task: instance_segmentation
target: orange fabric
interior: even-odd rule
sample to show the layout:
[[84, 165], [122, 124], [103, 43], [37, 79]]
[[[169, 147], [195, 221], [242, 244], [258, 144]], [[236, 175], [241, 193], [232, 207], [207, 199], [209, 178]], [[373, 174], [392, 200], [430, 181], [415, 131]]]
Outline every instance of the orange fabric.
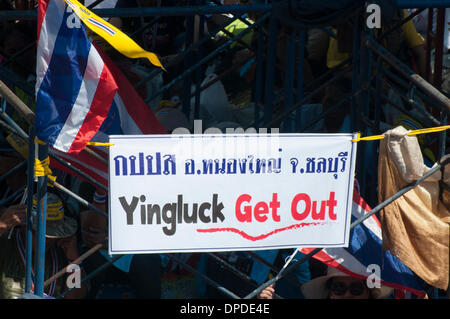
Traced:
[[[438, 171], [430, 177], [383, 209], [380, 213], [380, 218], [383, 234], [383, 249], [387, 249], [427, 283], [435, 287], [446, 290], [449, 282], [449, 251], [450, 231], [449, 227], [450, 219], [449, 202], [445, 201], [448, 197], [448, 193], [444, 190], [444, 202], [439, 199], [440, 188], [439, 183], [442, 177], [442, 173]], [[380, 146], [378, 176], [379, 181], [378, 196], [379, 203], [386, 200], [408, 184], [423, 176], [429, 169], [424, 162], [416, 136], [407, 136], [408, 131], [401, 126], [385, 133], [385, 138], [380, 141]], [[450, 165], [447, 165], [444, 174], [444, 181], [449, 182]]]

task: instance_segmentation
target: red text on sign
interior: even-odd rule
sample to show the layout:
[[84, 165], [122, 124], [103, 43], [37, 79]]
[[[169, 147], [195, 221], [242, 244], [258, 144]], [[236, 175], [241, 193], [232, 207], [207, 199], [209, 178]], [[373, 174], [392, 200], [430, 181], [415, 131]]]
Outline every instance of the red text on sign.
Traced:
[[[328, 215], [331, 220], [336, 220], [337, 216], [334, 210], [337, 205], [337, 201], [335, 199], [335, 192], [330, 192], [329, 199], [320, 201], [320, 208], [318, 211], [318, 205], [319, 201], [315, 200], [312, 201], [309, 195], [305, 193], [300, 193], [295, 196], [292, 201], [291, 206], [291, 211], [292, 215], [295, 220], [303, 220], [307, 218], [311, 213], [312, 220], [324, 220], [326, 216], [326, 211], [328, 207]], [[298, 207], [301, 202], [304, 202], [305, 208], [300, 212], [298, 211]]]
[[243, 222], [252, 222], [252, 216], [254, 216], [254, 219], [259, 222], [265, 222], [268, 218], [269, 210], [271, 213], [272, 219], [276, 222], [280, 222], [280, 217], [277, 210], [280, 206], [280, 203], [277, 198], [278, 194], [273, 192], [272, 196], [272, 200], [268, 203], [264, 201], [257, 202], [254, 207], [250, 204], [252, 197], [247, 194], [243, 194], [239, 196], [236, 202], [235, 210], [238, 221]]

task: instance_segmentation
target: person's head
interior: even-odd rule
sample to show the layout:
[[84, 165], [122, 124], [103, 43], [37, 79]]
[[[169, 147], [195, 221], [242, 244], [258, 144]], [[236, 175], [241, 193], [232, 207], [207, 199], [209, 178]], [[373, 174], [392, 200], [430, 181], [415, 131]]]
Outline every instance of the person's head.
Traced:
[[[45, 236], [46, 240], [46, 250], [58, 241], [58, 240], [70, 237], [76, 234], [78, 227], [77, 221], [73, 218], [68, 216], [65, 212], [65, 208], [62, 200], [57, 194], [49, 192], [47, 195], [46, 224], [46, 232]], [[33, 199], [33, 210], [36, 211], [37, 207], [37, 201], [35, 196]], [[33, 222], [33, 228], [36, 232], [37, 228], [37, 222], [36, 217]]]
[[392, 291], [392, 289], [383, 285], [379, 288], [370, 288], [368, 287], [365, 279], [350, 276], [332, 267], [328, 267], [326, 275], [312, 279], [312, 280], [302, 285], [301, 290], [306, 299], [382, 299], [388, 297]]
[[348, 276], [338, 276], [329, 279], [326, 284], [328, 291], [328, 295], [329, 299], [371, 299], [371, 292], [367, 286], [365, 280], [352, 277]]

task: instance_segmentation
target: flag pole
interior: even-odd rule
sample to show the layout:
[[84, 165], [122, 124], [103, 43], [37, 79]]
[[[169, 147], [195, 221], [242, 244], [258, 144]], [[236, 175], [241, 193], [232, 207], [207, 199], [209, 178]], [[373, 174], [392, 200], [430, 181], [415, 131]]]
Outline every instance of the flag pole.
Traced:
[[[38, 296], [43, 297], [45, 265], [45, 245], [46, 223], [47, 201], [47, 175], [38, 176], [37, 199], [37, 224], [36, 247], [37, 248], [36, 255], [36, 260], [35, 289], [34, 294]], [[48, 144], [38, 144], [38, 161], [44, 161], [48, 155]]]

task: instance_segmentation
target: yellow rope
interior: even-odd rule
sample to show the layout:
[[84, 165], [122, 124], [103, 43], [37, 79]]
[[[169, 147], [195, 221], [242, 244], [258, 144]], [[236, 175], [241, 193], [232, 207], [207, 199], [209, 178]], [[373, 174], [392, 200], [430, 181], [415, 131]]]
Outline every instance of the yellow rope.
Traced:
[[107, 143], [93, 142], [88, 142], [87, 145], [99, 146], [103, 146], [108, 147], [115, 145], [111, 143]]
[[35, 176], [37, 177], [41, 177], [46, 176], [49, 180], [48, 186], [53, 186], [54, 182], [56, 181], [56, 177], [52, 175], [52, 172], [49, 166], [50, 161], [49, 157], [48, 157], [43, 160], [42, 161], [36, 158], [35, 159]]
[[[416, 135], [430, 133], [443, 131], [449, 129], [450, 129], [450, 125], [436, 127], [421, 129], [409, 131], [406, 135]], [[352, 142], [366, 141], [371, 140], [377, 140], [382, 139], [386, 136], [382, 135], [377, 135], [364, 137], [360, 137], [360, 133], [357, 133], [357, 137], [356, 139], [352, 139]]]
[[35, 138], [35, 140], [38, 144], [42, 145], [46, 145], [47, 144], [43, 141], [37, 138]]

